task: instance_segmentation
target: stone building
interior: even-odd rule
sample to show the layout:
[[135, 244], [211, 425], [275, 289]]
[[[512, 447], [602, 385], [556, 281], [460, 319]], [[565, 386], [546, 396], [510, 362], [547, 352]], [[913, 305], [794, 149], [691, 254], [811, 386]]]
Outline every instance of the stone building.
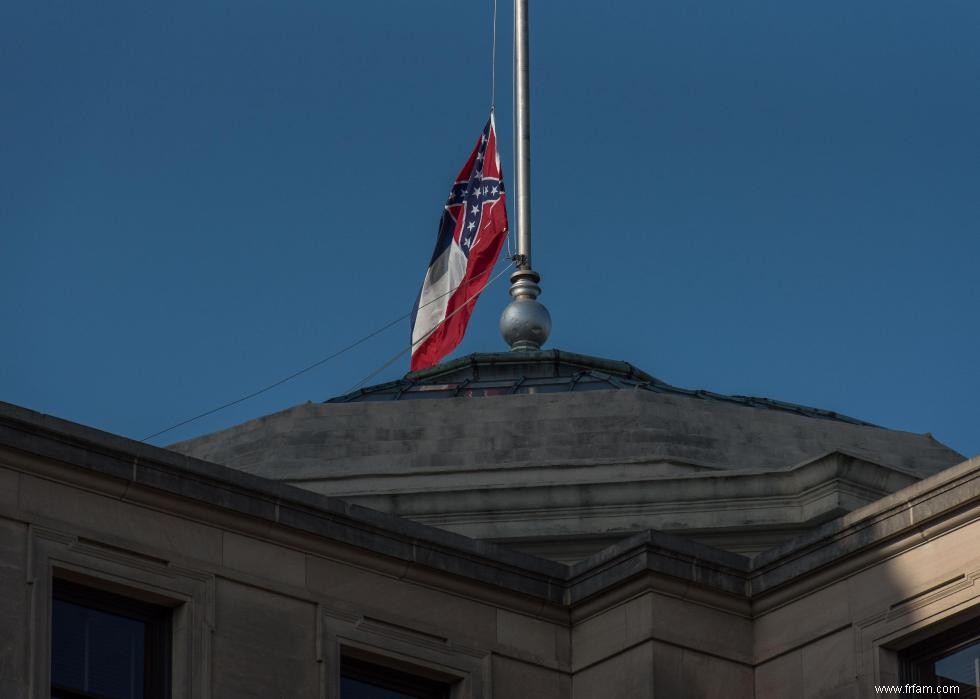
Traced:
[[882, 685], [939, 686], [975, 697], [980, 652], [980, 466], [927, 436], [893, 431], [831, 412], [764, 399], [674, 388], [627, 364], [554, 351], [474, 355], [320, 404], [306, 404], [164, 450], [2, 403], [0, 413], [0, 697], [183, 697], [470, 698], [874, 697]]

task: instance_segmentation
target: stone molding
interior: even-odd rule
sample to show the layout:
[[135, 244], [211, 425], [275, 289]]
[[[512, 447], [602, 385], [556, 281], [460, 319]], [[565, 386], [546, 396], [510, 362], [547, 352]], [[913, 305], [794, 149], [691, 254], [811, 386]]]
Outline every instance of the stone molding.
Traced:
[[36, 525], [27, 528], [28, 543], [27, 582], [29, 587], [30, 667], [31, 696], [50, 696], [50, 661], [52, 580], [56, 578], [98, 587], [174, 608], [174, 648], [183, 649], [173, 657], [172, 696], [176, 699], [195, 697], [206, 699], [211, 696], [211, 665], [215, 610], [214, 576], [197, 570]]
[[567, 536], [636, 531], [638, 521], [646, 528], [679, 532], [689, 529], [701, 532], [762, 527], [811, 527], [830, 518], [872, 502], [920, 480], [915, 475], [841, 451], [834, 451], [786, 469], [775, 471], [716, 470], [676, 473], [683, 465], [673, 463], [674, 474], [650, 478], [624, 472], [625, 464], [594, 466], [590, 472], [590, 480], [583, 482], [558, 482], [551, 478], [536, 484], [523, 472], [520, 487], [465, 487], [416, 490], [420, 482], [397, 494], [350, 495], [348, 501], [477, 538], [501, 538]]
[[841, 576], [848, 568], [858, 570], [878, 560], [883, 560], [952, 529], [980, 519], [980, 457], [975, 457], [822, 525], [817, 529], [755, 556], [749, 577], [750, 590], [753, 595], [776, 593], [781, 587], [798, 582], [805, 576], [813, 587], [821, 584], [821, 571], [834, 567], [834, 576]]
[[317, 619], [320, 627], [317, 637], [320, 644], [319, 659], [323, 664], [322, 676], [325, 680], [324, 688], [326, 697], [340, 697], [339, 679], [341, 657], [348, 655], [384, 665], [398, 664], [395, 669], [409, 670], [414, 674], [433, 673], [452, 684], [452, 699], [492, 699], [491, 649], [473, 647], [448, 638], [428, 634], [415, 629], [368, 617], [347, 610], [319, 605]]
[[[468, 588], [499, 591], [557, 609], [578, 605], [633, 578], [654, 573], [764, 605], [778, 603], [781, 591], [792, 585], [794, 597], [803, 588], [820, 585], [820, 572], [833, 567], [837, 576], [843, 568], [895, 555], [896, 548], [921, 543], [925, 527], [929, 536], [980, 517], [980, 458], [974, 458], [819, 527], [816, 531], [756, 556], [755, 561], [654, 530], [642, 532], [570, 567], [412, 522], [307, 491], [6, 404], [0, 403], [0, 448], [20, 457], [3, 459], [16, 469], [70, 482], [90, 490], [109, 489], [138, 501], [154, 492], [165, 494], [169, 501], [198, 503], [198, 517], [215, 519], [224, 525], [229, 518], [242, 525], [260, 522], [267, 538], [287, 540], [297, 532], [344, 544], [355, 558], [359, 550], [389, 560], [399, 560], [423, 579], [428, 571], [468, 581]], [[361, 554], [361, 565], [372, 564]]]

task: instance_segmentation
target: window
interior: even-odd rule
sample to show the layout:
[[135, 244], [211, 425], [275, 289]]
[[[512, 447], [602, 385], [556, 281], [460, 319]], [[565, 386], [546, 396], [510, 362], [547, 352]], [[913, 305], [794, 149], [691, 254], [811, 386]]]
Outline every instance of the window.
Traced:
[[341, 661], [341, 670], [340, 693], [341, 699], [450, 699], [450, 686], [442, 681], [374, 664], [361, 659], [344, 656]]
[[905, 677], [908, 682], [934, 687], [945, 686], [955, 686], [959, 688], [958, 697], [980, 697], [980, 620], [973, 620], [940, 635], [929, 639], [906, 650], [903, 654], [903, 668]]
[[53, 580], [51, 644], [51, 699], [170, 699], [170, 609], [60, 580]]

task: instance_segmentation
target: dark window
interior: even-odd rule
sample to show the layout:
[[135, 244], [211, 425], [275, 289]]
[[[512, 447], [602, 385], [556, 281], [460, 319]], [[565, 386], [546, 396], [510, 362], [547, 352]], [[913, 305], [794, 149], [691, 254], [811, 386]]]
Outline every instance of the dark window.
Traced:
[[170, 609], [60, 580], [55, 580], [53, 594], [51, 648], [51, 699], [168, 699], [170, 695]]
[[449, 699], [449, 685], [444, 682], [385, 667], [356, 658], [343, 657], [341, 664], [341, 699]]
[[961, 697], [980, 697], [980, 620], [973, 620], [909, 648], [902, 654], [904, 675], [907, 682], [934, 687], [943, 686], [957, 686]]

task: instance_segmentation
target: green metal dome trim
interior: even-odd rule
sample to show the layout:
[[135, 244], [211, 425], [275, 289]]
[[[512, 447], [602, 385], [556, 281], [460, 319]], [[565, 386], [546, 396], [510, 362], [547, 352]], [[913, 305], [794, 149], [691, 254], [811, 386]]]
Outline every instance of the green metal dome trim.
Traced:
[[534, 367], [533, 374], [560, 376], [568, 375], [571, 370], [598, 370], [614, 376], [641, 381], [652, 381], [654, 377], [624, 361], [611, 360], [554, 349], [533, 351], [489, 353], [475, 353], [430, 368], [407, 374], [405, 380], [429, 383], [465, 371], [472, 371], [475, 379], [482, 373], [498, 374], [503, 370], [518, 367], [526, 371], [530, 367]]
[[340, 403], [454, 398], [476, 398], [485, 396], [632, 389], [728, 403], [759, 409], [774, 410], [810, 417], [873, 427], [877, 425], [835, 412], [761, 397], [720, 394], [704, 390], [675, 387], [654, 377], [628, 363], [551, 349], [531, 352], [476, 353], [420, 371], [407, 373], [402, 379], [364, 388], [329, 400], [325, 403]]

